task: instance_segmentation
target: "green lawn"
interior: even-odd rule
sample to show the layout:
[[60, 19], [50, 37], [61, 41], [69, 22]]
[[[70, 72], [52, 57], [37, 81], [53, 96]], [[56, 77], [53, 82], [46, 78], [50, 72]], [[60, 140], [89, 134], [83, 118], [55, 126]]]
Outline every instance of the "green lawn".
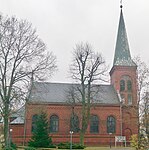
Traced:
[[[113, 147], [110, 149], [110, 147], [88, 147], [83, 150], [136, 150], [135, 149], [128, 147], [127, 148], [123, 147], [119, 147], [117, 148]], [[56, 149], [52, 148], [54, 149], [50, 148], [52, 149], [46, 149], [49, 150], [62, 150], [60, 149]], [[24, 150], [20, 148], [20, 149], [17, 150]], [[74, 149], [72, 150], [76, 150], [78, 149]], [[40, 148], [39, 150], [41, 150]], [[44, 150], [46, 150], [45, 148]], [[64, 148], [63, 150], [65, 150]], [[68, 150], [68, 149], [67, 148], [67, 150]]]
[[[134, 148], [126, 147], [127, 148], [123, 147], [116, 147], [118, 148], [113, 147], [110, 149], [110, 147], [87, 147], [83, 150], [135, 150]], [[49, 150], [60, 150], [62, 149], [49, 148], [51, 149], [46, 149]], [[18, 150], [25, 150], [22, 148], [18, 148]], [[0, 146], [0, 150], [1, 150], [1, 144]], [[75, 150], [77, 149], [72, 149]], [[41, 150], [40, 148], [39, 150]], [[45, 148], [44, 150], [46, 150]], [[63, 150], [65, 150], [64, 148]], [[67, 148], [67, 150], [68, 150], [68, 149]]]
[[[88, 147], [86, 148], [84, 149], [86, 150], [110, 150], [110, 147]], [[128, 148], [122, 147], [117, 147], [119, 148], [112, 147], [111, 150], [135, 150], [133, 148], [127, 147]]]

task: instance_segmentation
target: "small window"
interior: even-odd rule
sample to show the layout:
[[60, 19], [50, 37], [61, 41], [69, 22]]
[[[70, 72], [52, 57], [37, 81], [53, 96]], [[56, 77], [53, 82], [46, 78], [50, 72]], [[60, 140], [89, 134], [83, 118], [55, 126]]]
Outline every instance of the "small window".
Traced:
[[58, 132], [59, 120], [58, 116], [56, 115], [52, 115], [50, 118], [50, 131], [51, 133], [56, 132]]
[[36, 124], [38, 117], [38, 115], [36, 114], [32, 116], [32, 131], [33, 133], [36, 129]]
[[108, 116], [107, 121], [107, 133], [115, 133], [116, 131], [116, 121], [114, 117], [112, 116]]
[[125, 82], [126, 81], [122, 80], [120, 82], [120, 91], [124, 91], [125, 89]]
[[130, 80], [128, 80], [127, 83], [127, 89], [130, 93], [132, 90], [132, 84]]
[[77, 132], [79, 132], [79, 119], [77, 115], [73, 114], [70, 119], [70, 131], [72, 131], [76, 133]]
[[130, 94], [128, 94], [128, 105], [131, 105], [132, 103], [132, 95]]
[[90, 132], [93, 133], [98, 133], [99, 131], [99, 121], [98, 116], [94, 115], [92, 115], [90, 119]]

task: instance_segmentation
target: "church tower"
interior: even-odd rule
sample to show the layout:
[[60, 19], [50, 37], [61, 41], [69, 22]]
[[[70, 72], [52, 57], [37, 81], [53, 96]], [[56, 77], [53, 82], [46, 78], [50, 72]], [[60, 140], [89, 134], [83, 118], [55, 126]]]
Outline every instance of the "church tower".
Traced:
[[117, 37], [116, 45], [115, 49], [115, 53], [114, 57], [113, 66], [110, 72], [110, 75], [111, 83], [114, 87], [116, 91], [120, 94], [121, 98], [122, 108], [122, 134], [126, 136], [128, 141], [132, 134], [137, 134], [138, 130], [137, 123], [138, 122], [137, 115], [137, 108], [136, 110], [137, 102], [137, 66], [134, 62], [131, 57], [128, 41], [125, 25], [124, 19], [123, 16], [122, 5], [119, 7], [121, 8], [120, 15], [118, 30]]
[[121, 9], [119, 23], [117, 38], [114, 57], [113, 66], [110, 72], [111, 82], [111, 83], [114, 87], [120, 94], [124, 104], [127, 105], [136, 105], [137, 101], [137, 76], [136, 71], [137, 67], [135, 63], [133, 61], [131, 57], [128, 41], [127, 36], [122, 10], [122, 6], [121, 5]]

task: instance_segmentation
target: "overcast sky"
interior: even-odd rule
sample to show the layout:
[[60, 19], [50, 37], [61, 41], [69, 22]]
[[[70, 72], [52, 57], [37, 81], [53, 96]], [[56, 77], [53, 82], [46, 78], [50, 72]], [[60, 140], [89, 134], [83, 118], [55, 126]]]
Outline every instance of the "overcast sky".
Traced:
[[[120, 0], [0, 0], [0, 11], [3, 15], [16, 16], [17, 18], [26, 19], [33, 24], [33, 27], [35, 27], [39, 36], [46, 44], [49, 50], [53, 52], [57, 57], [58, 70], [51, 79], [50, 81], [55, 82], [72, 82], [68, 77], [69, 64], [71, 63], [73, 49], [77, 43], [82, 41], [90, 43], [93, 47], [95, 51], [101, 52], [110, 68], [112, 67], [113, 60], [118, 26], [120, 11]], [[140, 55], [142, 59], [147, 63], [149, 63], [149, 0], [123, 0], [123, 11], [129, 44], [130, 49], [132, 57]]]

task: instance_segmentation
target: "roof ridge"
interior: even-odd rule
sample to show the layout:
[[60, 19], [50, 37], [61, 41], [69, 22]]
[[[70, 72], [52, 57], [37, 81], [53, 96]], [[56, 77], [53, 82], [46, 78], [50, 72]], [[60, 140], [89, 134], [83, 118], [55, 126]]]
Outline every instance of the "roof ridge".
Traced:
[[[39, 84], [37, 83], [42, 84], [56, 84], [54, 85], [59, 84], [73, 85], [81, 85], [78, 83], [73, 83], [59, 82], [51, 82], [45, 81], [47, 82], [41, 81], [43, 82], [38, 81], [40, 82], [36, 81], [32, 83], [36, 83]], [[105, 86], [111, 86], [111, 84], [105, 84], [101, 83], [103, 84], [92, 84], [92, 85]]]

